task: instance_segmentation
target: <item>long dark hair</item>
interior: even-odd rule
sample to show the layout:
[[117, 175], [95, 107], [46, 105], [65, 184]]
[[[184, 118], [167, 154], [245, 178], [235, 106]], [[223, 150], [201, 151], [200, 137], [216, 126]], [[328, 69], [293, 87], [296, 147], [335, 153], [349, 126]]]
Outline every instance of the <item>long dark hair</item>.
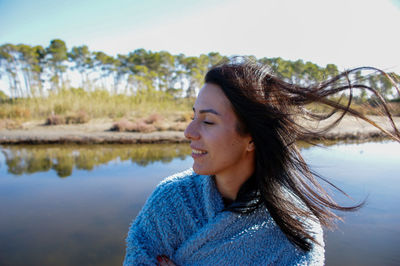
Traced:
[[[243, 213], [251, 212], [261, 206], [265, 206], [274, 220], [290, 241], [305, 251], [309, 251], [312, 246], [312, 242], [317, 243], [308, 230], [303, 218], [318, 220], [321, 225], [329, 228], [333, 227], [335, 219], [341, 219], [331, 210], [354, 211], [361, 207], [363, 203], [348, 207], [341, 206], [334, 201], [316, 180], [315, 176], [319, 177], [340, 191], [345, 193], [325, 179], [312, 172], [300, 153], [295, 142], [300, 139], [314, 139], [322, 136], [322, 133], [337, 125], [345, 114], [350, 114], [356, 116], [370, 123], [395, 140], [400, 141], [400, 133], [393, 121], [391, 113], [380, 94], [372, 88], [362, 84], [353, 84], [348, 76], [354, 72], [372, 68], [360, 68], [347, 71], [321, 83], [307, 87], [288, 83], [272, 74], [268, 67], [246, 58], [235, 58], [215, 66], [209, 70], [205, 77], [205, 82], [219, 85], [231, 103], [239, 121], [237, 128], [239, 134], [250, 134], [255, 144], [255, 171], [253, 175], [241, 188], [236, 200], [227, 208], [232, 211]], [[374, 94], [383, 107], [385, 113], [392, 124], [393, 132], [388, 131], [351, 107], [353, 92], [355, 88], [368, 90]], [[339, 110], [342, 114], [333, 122], [324, 128], [317, 131], [307, 128], [299, 123], [299, 118], [320, 121], [327, 119]], [[314, 113], [304, 107], [310, 103], [318, 103], [326, 105], [332, 108], [332, 112], [325, 115]], [[327, 97], [343, 91], [348, 91], [348, 102], [344, 104]], [[374, 69], [383, 74], [380, 70]]]

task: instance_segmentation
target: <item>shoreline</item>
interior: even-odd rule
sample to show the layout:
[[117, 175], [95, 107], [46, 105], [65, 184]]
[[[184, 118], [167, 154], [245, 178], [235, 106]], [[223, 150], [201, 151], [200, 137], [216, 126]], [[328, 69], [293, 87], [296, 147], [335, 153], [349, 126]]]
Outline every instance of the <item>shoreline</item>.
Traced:
[[[184, 136], [183, 131], [158, 131], [149, 133], [131, 132], [122, 132], [110, 131], [113, 122], [109, 120], [95, 120], [85, 124], [71, 125], [45, 126], [38, 122], [28, 122], [24, 124], [22, 129], [10, 130], [0, 130], [0, 145], [37, 144], [136, 144], [159, 143], [185, 143], [189, 142]], [[386, 136], [381, 131], [364, 121], [347, 115], [336, 127], [323, 134], [323, 140], [372, 140], [381, 138]], [[389, 121], [386, 117], [374, 116], [369, 116], [369, 118], [386, 129], [392, 131]], [[305, 120], [301, 123], [312, 129], [321, 129], [337, 117], [333, 117], [325, 121], [316, 124]], [[400, 117], [393, 117], [397, 127], [400, 127]], [[310, 140], [322, 140], [320, 139], [307, 139]]]

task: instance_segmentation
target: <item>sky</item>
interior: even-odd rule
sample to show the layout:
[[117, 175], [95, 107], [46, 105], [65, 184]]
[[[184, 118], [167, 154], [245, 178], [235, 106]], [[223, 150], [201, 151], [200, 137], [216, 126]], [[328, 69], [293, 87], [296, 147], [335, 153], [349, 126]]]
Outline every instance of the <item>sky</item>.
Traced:
[[58, 38], [65, 41], [68, 48], [85, 44], [92, 51], [102, 51], [111, 55], [126, 54], [139, 48], [154, 51], [164, 50], [174, 54], [182, 53], [188, 56], [196, 56], [214, 51], [228, 56], [237, 55], [253, 55], [258, 58], [267, 57], [281, 57], [288, 60], [302, 59], [323, 66], [330, 63], [336, 64], [342, 70], [359, 66], [374, 66], [390, 72], [394, 71], [400, 74], [400, 0], [223, 0], [214, 1], [210, 0], [73, 0], [0, 0], [0, 46], [5, 43], [39, 45], [48, 46], [51, 40]]

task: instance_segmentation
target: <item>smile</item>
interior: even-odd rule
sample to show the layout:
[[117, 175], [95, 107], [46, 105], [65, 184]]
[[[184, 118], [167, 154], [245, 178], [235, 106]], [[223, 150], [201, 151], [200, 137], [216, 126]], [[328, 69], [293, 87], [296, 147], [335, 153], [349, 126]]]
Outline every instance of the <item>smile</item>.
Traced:
[[202, 155], [207, 154], [207, 153], [206, 151], [196, 150], [197, 149], [192, 149], [192, 157], [198, 157]]
[[193, 149], [192, 149], [192, 153], [198, 155], [205, 154], [208, 152], [199, 150]]

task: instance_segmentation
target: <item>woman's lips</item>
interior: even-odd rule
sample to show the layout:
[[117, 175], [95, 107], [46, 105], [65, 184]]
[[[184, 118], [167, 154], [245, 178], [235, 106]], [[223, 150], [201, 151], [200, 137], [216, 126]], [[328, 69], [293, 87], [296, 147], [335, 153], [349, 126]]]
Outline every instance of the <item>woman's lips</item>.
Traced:
[[207, 154], [207, 152], [206, 151], [193, 148], [192, 149], [192, 157], [194, 158], [198, 158], [203, 156]]

